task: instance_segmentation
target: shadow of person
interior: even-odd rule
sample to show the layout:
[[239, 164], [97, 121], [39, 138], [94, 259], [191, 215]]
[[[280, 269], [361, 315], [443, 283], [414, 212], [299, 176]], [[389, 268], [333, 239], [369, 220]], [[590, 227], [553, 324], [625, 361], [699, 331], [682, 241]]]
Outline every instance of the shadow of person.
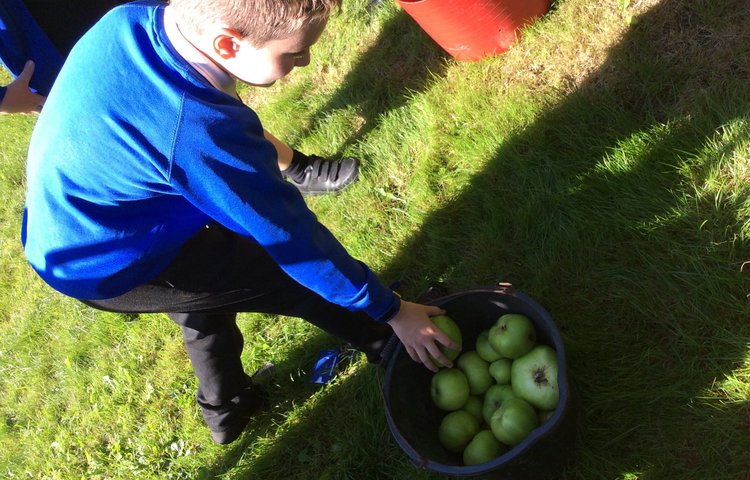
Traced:
[[[580, 391], [584, 419], [580, 426], [585, 461], [605, 479], [638, 470], [640, 478], [706, 478], [717, 463], [713, 451], [726, 451], [729, 457], [743, 457], [740, 439], [749, 437], [739, 425], [747, 425], [748, 404], [720, 407], [722, 400], [701, 401], [715, 380], [731, 376], [747, 353], [748, 278], [740, 273], [740, 265], [748, 256], [748, 244], [741, 231], [748, 194], [701, 197], [691, 185], [701, 185], [746, 139], [750, 100], [750, 22], [737, 22], [737, 18], [750, 18], [750, 5], [742, 0], [731, 0], [715, 10], [696, 0], [663, 0], [642, 16], [610, 53], [605, 63], [567, 97], [498, 147], [494, 155], [455, 200], [441, 206], [408, 241], [386, 272], [419, 287], [423, 278], [441, 279], [457, 289], [501, 280], [510, 281], [546, 306], [559, 324], [570, 347], [571, 374]], [[725, 156], [704, 157], [706, 144], [720, 142]], [[710, 417], [729, 428], [722, 439], [710, 425]], [[737, 341], [727, 337], [726, 332], [736, 332]]]
[[445, 68], [444, 60], [447, 55], [433, 43], [405, 12], [400, 10], [387, 19], [376, 41], [358, 59], [356, 66], [345, 76], [339, 87], [326, 103], [313, 113], [307, 127], [298, 131], [290, 140], [294, 141], [318, 129], [330, 115], [341, 109], [355, 109], [359, 119], [359, 127], [338, 145], [334, 157], [341, 156], [346, 149], [359, 141], [378, 126], [381, 117], [391, 111], [405, 105], [413, 94], [425, 89], [430, 79], [441, 75]]
[[[704, 478], [719, 470], [732, 479], [747, 472], [748, 402], [729, 404], [709, 391], [718, 379], [729, 378], [746, 357], [750, 335], [746, 297], [749, 284], [738, 268], [750, 249], [741, 231], [747, 195], [702, 198], [692, 187], [705, 181], [711, 170], [722, 166], [723, 156], [704, 157], [706, 143], [720, 142], [728, 156], [746, 139], [737, 120], [749, 118], [750, 26], [750, 5], [744, 0], [729, 0], [719, 5], [698, 0], [662, 0], [644, 13], [610, 52], [605, 62], [566, 97], [498, 144], [493, 156], [458, 195], [429, 215], [384, 271], [382, 278], [402, 278], [415, 296], [427, 278], [444, 280], [456, 290], [505, 279], [532, 296], [549, 310], [565, 337], [572, 381], [580, 399], [579, 457], [570, 479], [594, 472], [600, 478], [617, 478], [634, 471], [641, 478]], [[379, 72], [374, 56], [383, 54], [380, 41], [367, 53], [341, 88], [315, 117], [354, 101], [369, 122], [348, 141], [360, 140], [389, 109], [408, 101], [402, 89], [416, 88], [430, 76], [425, 59], [415, 59], [420, 80], [415, 85]], [[324, 402], [305, 412], [305, 419], [285, 428], [276, 445], [258, 457], [247, 475], [253, 478], [283, 478], [272, 473], [309, 468], [304, 457], [285, 454], [290, 451], [315, 451], [316, 431], [325, 432], [327, 407]], [[396, 447], [380, 433], [371, 451], [347, 452], [347, 461], [372, 466], [372, 455]], [[372, 378], [359, 372], [337, 385], [325, 402], [335, 402]], [[340, 416], [364, 408], [382, 410], [379, 394], [340, 404]], [[460, 135], [493, 135], [494, 123], [488, 122]], [[493, 95], [491, 87], [477, 87], [476, 96]], [[368, 84], [371, 75], [383, 77], [374, 90]], [[228, 456], [221, 469], [228, 471], [233, 461]], [[719, 436], [715, 422], [727, 427]], [[386, 27], [384, 37], [396, 31]], [[335, 433], [319, 433], [329, 439]]]

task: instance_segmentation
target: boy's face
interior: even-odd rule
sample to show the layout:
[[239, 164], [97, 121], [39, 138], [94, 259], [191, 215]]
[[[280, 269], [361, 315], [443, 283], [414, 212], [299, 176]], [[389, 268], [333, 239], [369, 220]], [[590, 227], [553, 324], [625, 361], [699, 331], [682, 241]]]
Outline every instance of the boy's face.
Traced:
[[275, 81], [289, 74], [293, 68], [305, 66], [310, 63], [310, 48], [320, 37], [327, 23], [327, 19], [318, 19], [304, 26], [291, 36], [284, 39], [272, 40], [260, 47], [255, 47], [246, 40], [233, 35], [229, 32], [221, 38], [217, 37], [214, 42], [214, 47], [219, 57], [221, 66], [240, 81], [254, 86], [267, 87], [273, 85]]

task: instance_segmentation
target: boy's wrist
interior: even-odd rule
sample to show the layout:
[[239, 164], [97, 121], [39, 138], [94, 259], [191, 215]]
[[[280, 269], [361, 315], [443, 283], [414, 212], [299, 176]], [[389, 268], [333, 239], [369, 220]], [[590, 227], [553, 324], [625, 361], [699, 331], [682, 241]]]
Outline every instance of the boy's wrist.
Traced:
[[378, 321], [382, 323], [386, 323], [393, 319], [397, 315], [401, 308], [401, 299], [400, 295], [396, 292], [392, 291], [395, 298], [395, 302], [391, 306], [378, 320]]

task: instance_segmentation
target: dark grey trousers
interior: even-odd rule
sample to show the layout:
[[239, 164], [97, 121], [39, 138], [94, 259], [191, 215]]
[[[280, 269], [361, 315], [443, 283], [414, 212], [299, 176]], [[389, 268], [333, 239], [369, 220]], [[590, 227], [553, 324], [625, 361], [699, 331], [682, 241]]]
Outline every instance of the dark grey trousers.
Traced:
[[217, 225], [213, 225], [202, 230], [186, 243], [176, 260], [155, 280], [116, 298], [83, 302], [98, 309], [127, 313], [164, 312], [181, 327], [184, 343], [199, 382], [197, 398], [207, 424], [212, 430], [219, 431], [229, 429], [242, 408], [239, 393], [247, 384], [247, 377], [240, 359], [244, 341], [235, 319], [238, 312], [268, 313], [302, 318], [366, 353], [370, 361], [377, 362], [380, 350], [392, 333], [389, 326], [376, 322], [364, 313], [352, 312], [329, 302], [290, 278], [257, 243]]

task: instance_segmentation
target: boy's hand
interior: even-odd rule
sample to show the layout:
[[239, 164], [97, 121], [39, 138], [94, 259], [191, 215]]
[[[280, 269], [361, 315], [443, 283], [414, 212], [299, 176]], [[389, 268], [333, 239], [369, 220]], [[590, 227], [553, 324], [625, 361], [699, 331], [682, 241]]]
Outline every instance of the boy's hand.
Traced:
[[443, 353], [436, 342], [451, 349], [460, 350], [461, 346], [452, 341], [448, 336], [436, 327], [429, 317], [443, 314], [446, 312], [438, 307], [418, 304], [402, 300], [399, 312], [388, 322], [405, 347], [407, 352], [414, 361], [421, 362], [425, 367], [434, 372], [439, 371], [430, 358], [430, 355], [447, 367], [452, 367], [452, 363]]
[[35, 66], [33, 61], [27, 61], [23, 70], [15, 80], [8, 85], [4, 96], [0, 105], [0, 112], [9, 113], [18, 113], [39, 112], [46, 99], [45, 97], [35, 93], [30, 90], [29, 85]]

